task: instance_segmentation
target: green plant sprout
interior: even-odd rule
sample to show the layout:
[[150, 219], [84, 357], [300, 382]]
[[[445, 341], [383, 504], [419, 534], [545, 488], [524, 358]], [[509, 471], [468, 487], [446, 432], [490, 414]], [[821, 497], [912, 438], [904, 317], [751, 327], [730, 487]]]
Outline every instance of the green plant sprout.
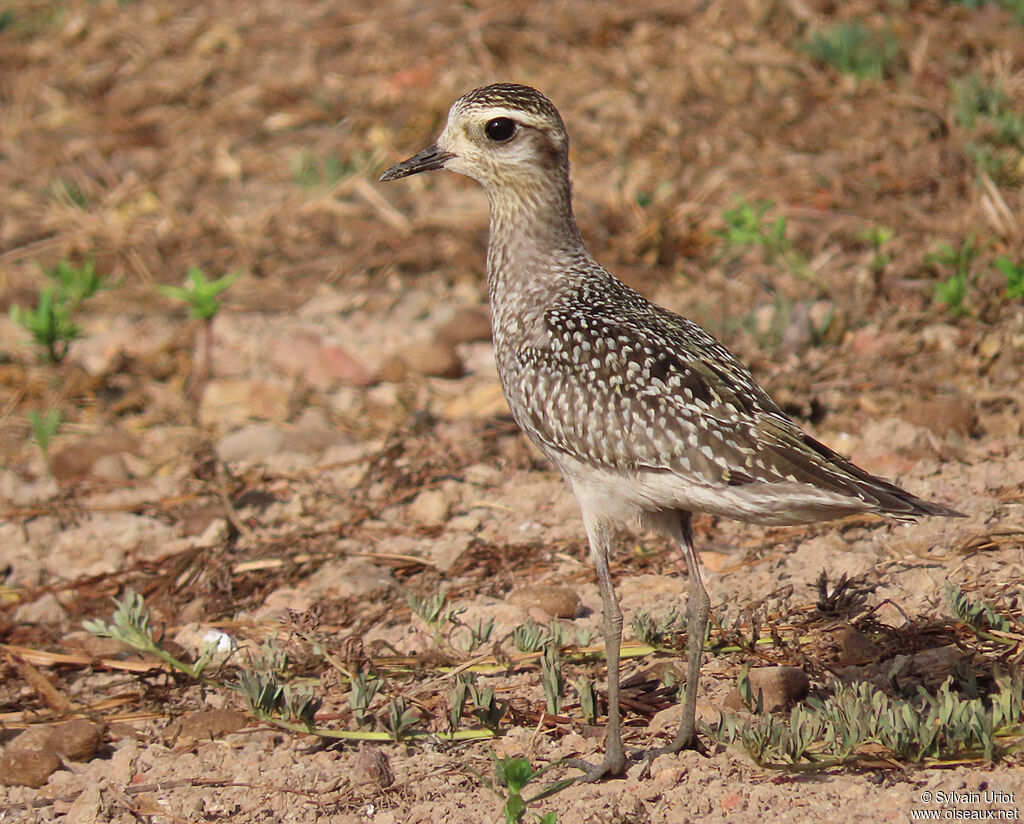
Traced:
[[[386, 741], [438, 737], [453, 741], [493, 738], [495, 728], [506, 707], [495, 701], [493, 687], [478, 697], [474, 689], [474, 701], [488, 701], [490, 705], [483, 707], [482, 716], [494, 722], [490, 728], [436, 733], [410, 729], [417, 719], [403, 699], [393, 701], [388, 706], [385, 730], [340, 730], [314, 726], [314, 716], [321, 704], [308, 686], [293, 687], [282, 682], [277, 672], [285, 666], [286, 659], [281, 652], [266, 644], [253, 656], [249, 667], [241, 668], [236, 681], [230, 682], [223, 678], [207, 676], [206, 671], [221, 643], [219, 639], [206, 644], [194, 664], [187, 663], [164, 649], [152, 625], [150, 612], [141, 595], [127, 589], [122, 600], [115, 599], [113, 622], [85, 621], [83, 627], [94, 635], [116, 639], [139, 651], [152, 655], [169, 668], [208, 686], [234, 690], [243, 697], [255, 717], [283, 729], [335, 739]], [[353, 703], [354, 715], [366, 710], [370, 701], [379, 689], [378, 680], [364, 676], [353, 680], [353, 692], [359, 696]]]
[[[505, 824], [516, 824], [523, 821], [530, 804], [556, 794], [574, 783], [574, 779], [564, 779], [550, 783], [538, 792], [527, 798], [523, 796], [523, 792], [530, 783], [561, 762], [554, 762], [534, 771], [528, 759], [512, 757], [501, 758], [492, 752], [496, 783], [478, 776], [482, 783], [504, 801], [502, 809]], [[557, 819], [554, 813], [548, 813], [544, 815], [536, 815], [536, 820], [541, 824], [555, 824]], [[502, 791], [497, 787], [504, 787], [506, 791]]]
[[685, 617], [679, 614], [677, 610], [673, 609], [668, 610], [660, 619], [655, 619], [643, 609], [637, 611], [631, 625], [634, 633], [641, 642], [656, 649], [672, 651], [679, 649], [682, 642], [681, 637], [685, 635], [687, 625]]
[[871, 274], [874, 288], [876, 294], [881, 291], [885, 270], [893, 260], [892, 255], [884, 248], [890, 243], [894, 236], [894, 232], [891, 228], [881, 225], [876, 225], [862, 231], [857, 236], [871, 244], [873, 252], [872, 257], [868, 264], [868, 268]]
[[947, 310], [956, 317], [967, 315], [969, 311], [966, 302], [970, 287], [974, 282], [976, 275], [973, 271], [973, 265], [981, 250], [977, 245], [975, 233], [971, 233], [958, 248], [946, 243], [941, 243], [934, 252], [926, 256], [926, 262], [938, 269], [953, 269], [947, 278], [936, 283], [934, 289], [934, 300], [947, 306]]
[[467, 701], [470, 684], [476, 679], [472, 673], [458, 676], [456, 685], [449, 692], [448, 700], [449, 706], [448, 714], [449, 728], [453, 731], [458, 730], [461, 725], [461, 720]]
[[[452, 631], [458, 627], [464, 626], [459, 617], [465, 612], [466, 608], [443, 609], [447, 598], [443, 593], [435, 593], [434, 595], [421, 598], [413, 593], [406, 593], [406, 599], [412, 611], [426, 624], [436, 644], [441, 647], [451, 647], [450, 639]], [[486, 632], [486, 627], [478, 627], [480, 632]], [[470, 629], [471, 637], [474, 632]], [[493, 632], [493, 621], [491, 629]]]
[[312, 689], [307, 686], [294, 690], [290, 686], [280, 684], [276, 673], [245, 669], [240, 672], [238, 689], [247, 700], [250, 710], [257, 719], [272, 722], [282, 721], [299, 723], [309, 731], [314, 731], [314, 718], [322, 703], [321, 699], [314, 697]]
[[66, 358], [72, 342], [82, 336], [82, 331], [72, 318], [83, 302], [104, 288], [109, 288], [105, 277], [96, 273], [93, 261], [87, 261], [80, 266], [74, 266], [66, 260], [61, 260], [56, 267], [45, 272], [51, 283], [40, 290], [35, 309], [12, 305], [10, 309], [10, 315], [13, 321], [28, 331], [41, 351], [41, 359], [52, 364], [59, 364]]
[[361, 671], [352, 680], [349, 701], [356, 724], [360, 727], [370, 725], [374, 722], [373, 716], [369, 714], [368, 709], [373, 699], [383, 684], [381, 680], [368, 675]]
[[780, 261], [795, 275], [802, 275], [806, 269], [806, 262], [793, 248], [792, 242], [787, 236], [787, 220], [785, 216], [779, 216], [769, 223], [765, 223], [765, 215], [775, 206], [771, 200], [762, 200], [753, 205], [741, 196], [735, 196], [733, 208], [722, 209], [723, 228], [714, 232], [726, 242], [725, 256], [733, 259], [753, 248], [760, 248], [764, 263], [773, 264]]
[[399, 741], [406, 737], [414, 724], [420, 719], [403, 695], [399, 696], [387, 704], [384, 724], [395, 742]]
[[869, 683], [840, 684], [828, 699], [809, 698], [807, 704], [793, 707], [786, 722], [764, 713], [749, 721], [720, 712], [717, 727], [707, 731], [712, 738], [726, 744], [739, 742], [759, 766], [798, 771], [819, 770], [864, 760], [877, 760], [879, 754], [861, 751], [867, 745], [884, 748], [895, 759], [917, 763], [928, 760], [945, 761], [981, 756], [988, 761], [994, 761], [1000, 741], [1005, 748], [1020, 748], [1024, 734], [1024, 681], [1018, 673], [1010, 677], [996, 674], [999, 691], [988, 702], [981, 699], [962, 699], [951, 692], [952, 676], [933, 695], [919, 686], [917, 701], [891, 698]]
[[472, 713], [486, 728], [495, 732], [508, 706], [507, 702], [500, 702], [496, 699], [494, 687], [487, 687], [483, 689], [478, 689], [475, 683], [470, 682], [468, 686], [471, 699], [474, 705]]
[[552, 643], [545, 646], [541, 659], [541, 680], [545, 698], [547, 712], [552, 715], [557, 715], [561, 712], [562, 706], [565, 682], [562, 670], [562, 662], [556, 645]]
[[59, 431], [63, 423], [62, 415], [58, 409], [51, 407], [44, 416], [34, 409], [29, 412], [29, 420], [34, 439], [43, 454], [44, 458], [48, 458], [49, 448], [54, 438]]
[[550, 635], [545, 628], [531, 618], [523, 624], [516, 626], [513, 630], [513, 643], [520, 652], [529, 653], [541, 651], [552, 640]]
[[836, 23], [822, 32], [817, 32], [808, 40], [800, 44], [798, 48], [820, 62], [831, 66], [841, 73], [850, 75], [863, 80], [879, 80], [897, 58], [900, 52], [899, 43], [890, 31], [874, 30], [858, 20]]
[[597, 696], [593, 680], [581, 675], [577, 679], [574, 684], [579, 698], [581, 711], [587, 724], [592, 726], [597, 724]]
[[1010, 104], [1009, 97], [999, 82], [985, 83], [975, 74], [952, 84], [954, 122], [970, 133], [972, 140], [965, 145], [966, 152], [973, 162], [997, 182], [1012, 184], [1021, 179], [1021, 165], [1024, 160], [1024, 114], [1014, 110]]
[[1005, 296], [1008, 299], [1024, 298], [1024, 259], [1015, 264], [1009, 257], [1003, 256], [996, 259], [993, 264], [1004, 276], [1006, 281]]
[[979, 639], [1009, 646], [1016, 646], [1019, 641], [998, 633], [1024, 632], [1024, 621], [1008, 617], [1001, 614], [988, 604], [973, 601], [960, 587], [947, 582], [945, 589], [946, 597], [957, 620], [971, 630]]
[[186, 303], [191, 317], [211, 322], [221, 309], [220, 295], [226, 290], [240, 277], [240, 273], [234, 272], [210, 281], [201, 269], [193, 266], [188, 269], [188, 283], [185, 287], [167, 286], [159, 286], [159, 291], [167, 297]]
[[213, 344], [213, 321], [223, 306], [220, 297], [240, 276], [239, 272], [233, 272], [213, 280], [208, 280], [205, 274], [200, 268], [193, 266], [188, 269], [186, 287], [158, 286], [160, 292], [167, 297], [186, 303], [189, 308], [190, 317], [201, 320], [203, 324], [202, 360], [200, 366], [193, 375], [190, 393], [195, 399], [199, 397], [211, 373]]
[[151, 613], [140, 594], [128, 588], [122, 600], [115, 600], [116, 607], [111, 625], [98, 620], [83, 622], [83, 628], [94, 635], [118, 640], [140, 651], [155, 657], [171, 668], [203, 683], [213, 683], [202, 674], [215, 654], [220, 643], [219, 639], [212, 641], [205, 646], [194, 664], [188, 664], [163, 649], [161, 645], [162, 637], [158, 639], [151, 623]]

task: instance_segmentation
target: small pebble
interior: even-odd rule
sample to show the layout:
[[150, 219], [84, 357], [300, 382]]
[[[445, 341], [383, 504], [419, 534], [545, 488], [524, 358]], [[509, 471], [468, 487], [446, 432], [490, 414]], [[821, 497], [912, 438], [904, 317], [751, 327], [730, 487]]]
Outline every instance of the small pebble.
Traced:
[[450, 504], [447, 496], [441, 489], [428, 489], [419, 493], [409, 507], [409, 518], [415, 523], [422, 526], [438, 526], [443, 524], [448, 518], [450, 511]]
[[51, 739], [53, 748], [56, 752], [71, 761], [80, 762], [86, 762], [92, 759], [102, 744], [105, 732], [105, 725], [85, 719], [73, 719], [66, 722], [52, 726], [52, 735]]
[[836, 649], [835, 663], [839, 666], [861, 665], [877, 660], [880, 654], [880, 648], [863, 633], [851, 625], [846, 625], [830, 634], [831, 640]]
[[452, 345], [444, 342], [436, 341], [411, 346], [401, 353], [401, 358], [411, 372], [427, 377], [436, 377], [454, 379], [462, 377], [465, 373], [464, 365]]
[[236, 731], [246, 726], [248, 720], [245, 714], [231, 709], [212, 709], [189, 714], [180, 720], [169, 725], [165, 732], [165, 738], [184, 742], [211, 740]]
[[0, 760], [0, 783], [9, 786], [26, 786], [36, 788], [43, 786], [53, 772], [60, 768], [61, 762], [57, 755], [49, 750], [9, 750]]
[[489, 314], [486, 310], [478, 308], [467, 308], [458, 311], [450, 320], [438, 328], [436, 335], [438, 341], [453, 346], [464, 343], [468, 343], [486, 341], [491, 339], [491, 323]]
[[519, 587], [509, 593], [506, 599], [509, 603], [529, 610], [537, 608], [541, 610], [551, 617], [571, 619], [578, 615], [581, 607], [581, 602], [577, 593], [571, 588], [559, 585], [548, 585], [541, 584]]
[[[759, 691], [763, 694], [763, 707], [765, 711], [779, 711], [806, 697], [809, 690], [809, 679], [802, 669], [786, 666], [752, 668], [748, 674], [755, 702]], [[743, 704], [738, 689], [734, 688], [723, 701], [724, 706], [734, 709], [743, 709]]]
[[388, 757], [380, 747], [374, 746], [368, 746], [364, 744], [360, 745], [356, 760], [349, 775], [353, 785], [374, 785], [381, 788], [388, 788], [394, 781], [394, 775], [391, 769]]

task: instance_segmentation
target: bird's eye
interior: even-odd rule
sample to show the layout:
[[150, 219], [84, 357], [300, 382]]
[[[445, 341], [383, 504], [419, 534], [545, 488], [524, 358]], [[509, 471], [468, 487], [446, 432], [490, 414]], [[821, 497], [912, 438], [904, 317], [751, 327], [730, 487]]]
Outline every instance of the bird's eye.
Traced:
[[484, 130], [487, 137], [494, 142], [504, 142], [510, 139], [515, 133], [517, 125], [515, 121], [509, 118], [503, 117], [491, 119], [486, 125]]

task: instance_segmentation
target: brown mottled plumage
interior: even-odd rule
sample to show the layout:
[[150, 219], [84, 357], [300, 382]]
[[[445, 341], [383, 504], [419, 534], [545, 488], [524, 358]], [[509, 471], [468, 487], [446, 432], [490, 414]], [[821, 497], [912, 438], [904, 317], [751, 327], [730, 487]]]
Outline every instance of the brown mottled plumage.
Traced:
[[960, 515], [943, 505], [926, 501], [862, 470], [803, 432], [775, 403], [734, 355], [696, 324], [651, 303], [609, 274], [586, 252], [571, 210], [567, 139], [561, 116], [547, 98], [526, 85], [496, 84], [470, 92], [455, 102], [437, 144], [386, 170], [382, 181], [443, 167], [472, 177], [485, 186], [491, 213], [487, 266], [498, 374], [515, 421], [563, 473], [578, 500], [597, 569], [604, 610], [604, 630], [609, 671], [609, 714], [605, 761], [599, 766], [580, 764], [590, 779], [623, 772], [626, 764], [619, 728], [618, 669], [622, 622], [609, 575], [610, 525], [636, 519], [675, 538], [684, 548], [690, 579], [688, 610], [689, 664], [681, 727], [670, 751], [694, 744], [696, 693], [709, 607], [692, 543], [691, 512], [703, 511], [761, 524], [797, 524], [868, 512], [905, 520], [924, 515]]

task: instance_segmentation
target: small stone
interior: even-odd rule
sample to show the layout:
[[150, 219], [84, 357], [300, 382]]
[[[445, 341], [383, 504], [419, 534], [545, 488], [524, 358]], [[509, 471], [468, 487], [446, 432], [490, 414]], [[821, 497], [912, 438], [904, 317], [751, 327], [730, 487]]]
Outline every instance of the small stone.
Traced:
[[[784, 709], [805, 697], [809, 691], [809, 680], [806, 674], [799, 668], [784, 666], [751, 669], [748, 673], [753, 696], [756, 702], [759, 691], [763, 696], [763, 710], [772, 712]], [[734, 709], [743, 709], [743, 703], [738, 690], [734, 688], [723, 701], [724, 706]]]
[[286, 439], [286, 433], [278, 427], [267, 424], [253, 424], [228, 434], [222, 438], [216, 447], [217, 453], [221, 460], [228, 463], [250, 460], [260, 460], [279, 453]]
[[109, 459], [114, 458], [118, 453], [134, 451], [138, 446], [136, 439], [126, 433], [112, 430], [93, 435], [71, 444], [51, 455], [50, 468], [55, 479], [62, 484], [76, 483], [90, 477], [108, 477], [104, 473], [121, 471], [121, 474], [114, 479], [123, 479], [129, 477], [123, 458], [120, 459], [121, 469], [117, 471]]
[[53, 724], [41, 724], [28, 727], [11, 740], [8, 746], [8, 751], [24, 751], [53, 750]]
[[450, 511], [450, 503], [447, 495], [441, 489], [428, 489], [421, 492], [410, 505], [408, 510], [409, 518], [415, 523], [421, 526], [434, 527], [442, 525], [448, 518]]
[[832, 642], [836, 648], [836, 653], [834, 663], [839, 666], [861, 665], [877, 660], [880, 654], [880, 648], [863, 633], [851, 625], [846, 625], [829, 634]]
[[929, 687], [933, 687], [942, 683], [964, 656], [963, 651], [955, 645], [951, 644], [940, 647], [923, 650], [913, 654], [911, 658], [911, 670]]
[[455, 349], [451, 344], [437, 341], [411, 346], [400, 355], [411, 372], [427, 377], [436, 377], [454, 379], [462, 377], [465, 373], [464, 366]]
[[491, 339], [491, 323], [489, 313], [481, 308], [467, 308], [458, 311], [451, 319], [438, 328], [435, 338], [440, 342], [453, 347], [459, 344], [486, 341]]
[[369, 599], [383, 595], [396, 583], [390, 572], [362, 559], [354, 558], [327, 563], [306, 579], [306, 584], [310, 590], [336, 598], [358, 598]]
[[54, 594], [46, 593], [35, 600], [22, 604], [15, 610], [13, 617], [16, 623], [49, 626], [66, 626], [69, 616]]
[[101, 810], [102, 800], [99, 787], [91, 786], [84, 790], [72, 803], [62, 821], [66, 824], [93, 824], [101, 819]]
[[270, 357], [275, 367], [288, 376], [301, 378], [312, 387], [323, 390], [334, 388], [343, 383], [356, 386], [367, 386], [373, 382], [372, 375], [365, 365], [340, 347], [325, 343], [320, 336], [309, 332], [302, 331], [283, 336], [275, 341]]
[[581, 601], [576, 591], [566, 586], [537, 584], [519, 587], [510, 592], [506, 598], [509, 603], [527, 610], [539, 609], [551, 617], [558, 618], [573, 619], [580, 613]]
[[47, 750], [9, 750], [0, 761], [0, 783], [9, 786], [26, 786], [36, 788], [43, 786], [51, 774], [61, 767], [61, 761], [54, 752]]
[[53, 749], [71, 761], [84, 762], [91, 760], [99, 748], [104, 738], [105, 728], [103, 724], [83, 719], [74, 719], [53, 726], [52, 733]]
[[971, 399], [961, 395], [952, 394], [916, 402], [905, 411], [902, 417], [914, 425], [926, 428], [939, 437], [947, 437], [951, 432], [965, 438], [970, 437], [977, 430], [979, 419], [975, 405]]
[[381, 748], [376, 746], [368, 746], [364, 743], [360, 745], [355, 762], [349, 775], [353, 785], [373, 785], [385, 789], [394, 783], [394, 776], [387, 756]]
[[229, 709], [213, 709], [193, 713], [168, 727], [164, 736], [187, 742], [217, 739], [245, 727], [248, 722], [247, 718], [243, 713]]
[[100, 457], [94, 462], [91, 468], [91, 476], [97, 479], [103, 480], [122, 481], [129, 480], [132, 476], [123, 454], [119, 453], [111, 453]]
[[213, 379], [206, 384], [200, 405], [199, 416], [201, 424], [205, 426], [238, 426], [253, 420], [284, 422], [289, 415], [289, 393], [286, 387], [262, 380], [226, 379]]

